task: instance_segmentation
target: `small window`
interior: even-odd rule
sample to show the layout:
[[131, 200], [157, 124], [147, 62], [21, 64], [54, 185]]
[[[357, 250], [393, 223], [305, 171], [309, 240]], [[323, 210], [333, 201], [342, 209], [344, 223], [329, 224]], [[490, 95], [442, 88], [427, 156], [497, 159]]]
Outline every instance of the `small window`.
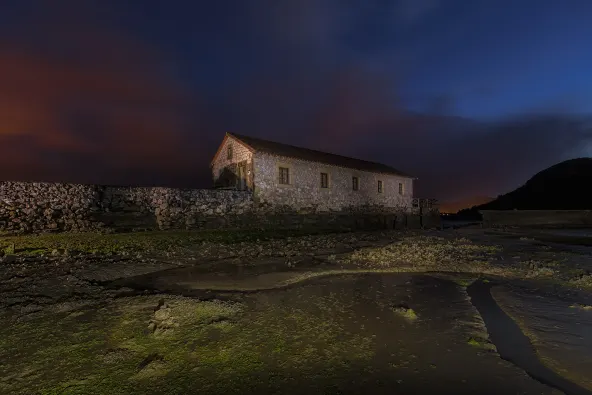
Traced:
[[377, 185], [378, 193], [383, 193], [383, 182], [380, 180], [379, 179]]
[[404, 194], [404, 185], [403, 183], [399, 183], [399, 194], [402, 195]]
[[289, 168], [283, 167], [279, 167], [279, 183], [282, 184], [290, 184], [290, 181]]
[[328, 173], [320, 173], [320, 176], [321, 188], [328, 188], [329, 186]]
[[227, 158], [228, 160], [232, 160], [233, 158], [233, 147], [232, 145], [228, 145], [227, 150]]
[[354, 191], [358, 191], [359, 189], [359, 181], [358, 177], [354, 177], [356, 176], [352, 177], [352, 188]]

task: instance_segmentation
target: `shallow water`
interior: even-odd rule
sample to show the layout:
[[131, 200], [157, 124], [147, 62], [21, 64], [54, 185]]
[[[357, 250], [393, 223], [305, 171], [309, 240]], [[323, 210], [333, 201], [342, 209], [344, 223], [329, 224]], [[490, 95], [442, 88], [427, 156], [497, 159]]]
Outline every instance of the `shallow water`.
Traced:
[[[415, 394], [452, 393], [458, 394], [471, 393], [493, 394], [508, 393], [556, 393], [552, 389], [528, 377], [520, 368], [500, 359], [487, 342], [487, 334], [481, 320], [463, 288], [452, 282], [421, 275], [369, 274], [365, 275], [346, 275], [315, 280], [309, 283], [281, 291], [267, 291], [249, 295], [249, 304], [255, 315], [275, 316], [278, 323], [289, 321], [292, 316], [309, 316], [315, 322], [327, 322], [346, 343], [355, 334], [361, 343], [371, 338], [373, 352], [362, 366], [340, 370], [330, 380], [302, 370], [281, 373], [298, 377], [291, 388], [282, 390], [292, 393], [325, 393], [330, 382], [334, 393], [411, 393]], [[303, 346], [293, 348], [289, 355], [277, 355], [277, 364], [284, 358], [293, 358], [316, 341], [310, 339], [299, 339]], [[400, 306], [412, 309], [415, 317], [397, 313]], [[247, 319], [245, 328], [259, 325], [260, 319]], [[346, 360], [355, 360], [356, 348], [351, 344], [352, 355], [341, 356]], [[294, 336], [300, 332], [298, 323], [294, 323]], [[288, 337], [286, 347], [292, 347], [294, 339]], [[257, 326], [257, 333], [266, 330]], [[311, 358], [310, 364], [316, 363], [315, 358]], [[319, 336], [325, 330], [319, 327]], [[471, 339], [477, 344], [470, 344]]]
[[592, 229], [554, 229], [550, 230], [542, 230], [541, 233], [551, 235], [563, 236], [582, 237], [592, 237]]
[[522, 288], [504, 286], [492, 287], [492, 294], [494, 298], [504, 311], [513, 318], [520, 327], [529, 337], [542, 361], [547, 365], [564, 376], [586, 388], [592, 393], [592, 307], [580, 306], [576, 301], [563, 298], [533, 290]]
[[[543, 364], [537, 355], [537, 351], [529, 339], [522, 331], [518, 324], [500, 308], [490, 293], [491, 285], [479, 281], [468, 287], [468, 292], [474, 305], [476, 306], [484, 320], [491, 338], [502, 358], [506, 359], [524, 370], [535, 379], [569, 394], [578, 395], [590, 395], [590, 391], [562, 376]], [[553, 307], [552, 303], [546, 302], [549, 308]], [[545, 328], [551, 328], [548, 324]]]

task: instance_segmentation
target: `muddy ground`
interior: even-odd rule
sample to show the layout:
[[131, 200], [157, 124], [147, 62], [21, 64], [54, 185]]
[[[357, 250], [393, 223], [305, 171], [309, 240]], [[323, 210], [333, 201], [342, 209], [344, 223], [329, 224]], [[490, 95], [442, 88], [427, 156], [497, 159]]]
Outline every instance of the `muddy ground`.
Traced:
[[592, 238], [582, 234], [554, 234], [547, 231], [509, 232], [464, 229], [445, 231], [346, 233], [333, 234], [210, 232], [159, 232], [139, 234], [7, 236], [0, 238], [3, 254], [0, 271], [0, 393], [40, 394], [329, 393], [592, 393]]

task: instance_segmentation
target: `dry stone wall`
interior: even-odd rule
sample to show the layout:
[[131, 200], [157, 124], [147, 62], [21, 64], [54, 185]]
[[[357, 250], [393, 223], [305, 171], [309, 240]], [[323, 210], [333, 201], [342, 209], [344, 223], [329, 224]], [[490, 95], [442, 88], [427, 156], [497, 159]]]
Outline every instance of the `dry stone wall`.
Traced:
[[75, 231], [94, 230], [101, 226], [91, 220], [91, 213], [97, 210], [98, 193], [95, 187], [86, 185], [41, 183], [4, 182], [0, 184], [0, 230], [28, 232], [47, 230], [70, 230]]
[[[118, 230], [186, 228], [200, 227], [211, 218], [230, 218], [242, 215], [253, 209], [252, 195], [247, 192], [224, 190], [199, 190], [163, 188], [133, 188], [90, 185], [46, 183], [0, 182], [0, 230], [12, 232], [71, 231], [89, 231], [114, 229]], [[225, 221], [218, 221], [220, 226], [225, 226]]]
[[231, 190], [206, 190], [128, 187], [49, 183], [0, 182], [0, 231], [18, 233], [72, 231], [76, 232], [93, 231], [120, 231], [164, 229], [245, 228], [279, 228], [350, 229], [374, 229], [416, 227], [417, 223], [408, 212], [382, 212], [379, 206], [359, 207], [355, 210], [344, 210], [337, 212], [311, 212], [303, 213], [287, 206], [267, 204], [256, 200], [251, 192]]

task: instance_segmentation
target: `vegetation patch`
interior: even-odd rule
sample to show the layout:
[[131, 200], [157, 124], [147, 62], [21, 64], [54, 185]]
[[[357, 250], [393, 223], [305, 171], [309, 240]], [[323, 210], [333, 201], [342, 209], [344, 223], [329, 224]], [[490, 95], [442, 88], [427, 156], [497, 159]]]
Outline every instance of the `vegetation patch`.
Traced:
[[533, 278], [550, 277], [554, 276], [557, 272], [556, 270], [560, 263], [554, 260], [549, 261], [533, 260], [522, 261], [521, 264], [522, 268], [525, 272], [525, 278]]
[[467, 239], [462, 238], [454, 239], [447, 239], [438, 237], [417, 236], [403, 238], [402, 240], [383, 247], [362, 249], [355, 252], [345, 259], [349, 262], [361, 266], [376, 268], [385, 268], [403, 271], [427, 271], [431, 270], [465, 272], [486, 272], [489, 262], [501, 249], [495, 246], [476, 244]]
[[592, 288], [592, 274], [586, 270], [587, 271], [582, 271], [575, 276], [575, 277], [570, 280], [570, 284], [578, 287], [585, 288]]
[[343, 371], [344, 363], [365, 365], [374, 354], [373, 337], [349, 332], [340, 318], [335, 318], [335, 312], [344, 309], [336, 295], [328, 295], [302, 304], [285, 305], [263, 298], [247, 309], [245, 304], [216, 301], [201, 301], [180, 297], [143, 296], [119, 299], [100, 309], [81, 310], [81, 314], [61, 314], [47, 315], [21, 322], [13, 322], [0, 328], [0, 393], [21, 394], [41, 393], [98, 394], [191, 393], [197, 388], [209, 394], [237, 393], [247, 390], [257, 393], [283, 385], [295, 374], [321, 374], [329, 378]]
[[592, 311], [592, 306], [590, 305], [576, 304], [569, 306], [572, 308], [574, 308], [587, 311]]
[[258, 242], [290, 238], [320, 235], [339, 232], [308, 229], [282, 230], [273, 230], [205, 230], [183, 231], [157, 231], [122, 233], [51, 233], [35, 235], [0, 236], [0, 250], [7, 254], [27, 255], [42, 254], [74, 254], [79, 253], [100, 254], [161, 253], [181, 250], [205, 243], [235, 244], [249, 242]]
[[407, 320], [412, 322], [418, 319], [418, 316], [414, 310], [407, 305], [405, 304], [401, 304], [393, 307], [393, 311]]

